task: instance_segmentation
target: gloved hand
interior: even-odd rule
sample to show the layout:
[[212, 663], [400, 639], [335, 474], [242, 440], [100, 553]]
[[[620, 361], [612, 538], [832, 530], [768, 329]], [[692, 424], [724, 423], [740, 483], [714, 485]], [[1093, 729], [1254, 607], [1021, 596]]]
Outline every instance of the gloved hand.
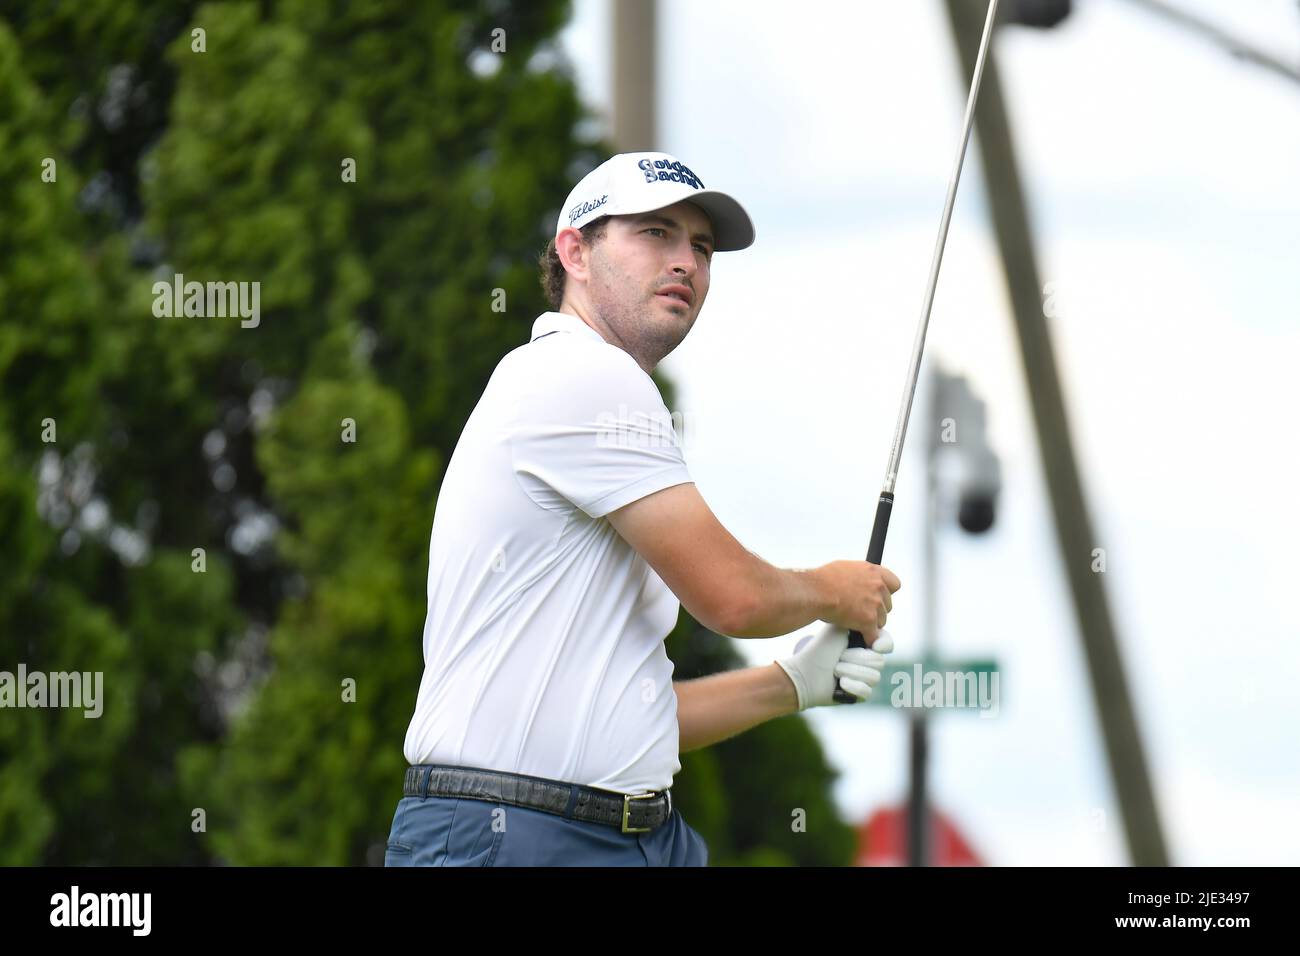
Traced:
[[886, 654], [893, 650], [892, 636], [882, 628], [872, 649], [848, 647], [848, 629], [824, 623], [818, 631], [805, 636], [797, 643], [791, 656], [775, 661], [789, 676], [796, 688], [800, 711], [832, 704], [838, 678], [844, 678], [842, 683], [845, 690], [864, 702], [869, 698], [875, 685], [880, 681]]

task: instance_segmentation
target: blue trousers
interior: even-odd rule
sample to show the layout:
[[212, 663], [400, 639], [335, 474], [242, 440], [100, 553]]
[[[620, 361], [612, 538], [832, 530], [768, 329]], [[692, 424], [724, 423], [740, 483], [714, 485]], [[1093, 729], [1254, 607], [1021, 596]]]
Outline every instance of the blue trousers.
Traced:
[[404, 796], [398, 803], [387, 845], [384, 866], [707, 866], [708, 848], [700, 834], [690, 827], [675, 808], [667, 821], [650, 832], [626, 834], [611, 826], [570, 819], [534, 809], [464, 798]]

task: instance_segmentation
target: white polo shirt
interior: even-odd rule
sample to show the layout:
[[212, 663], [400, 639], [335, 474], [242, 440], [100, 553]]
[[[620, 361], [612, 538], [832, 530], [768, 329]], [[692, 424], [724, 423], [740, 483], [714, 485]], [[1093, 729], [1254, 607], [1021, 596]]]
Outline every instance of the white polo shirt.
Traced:
[[431, 536], [427, 615], [423, 637], [425, 669], [403, 751], [409, 764], [436, 763], [504, 770], [630, 793], [667, 788], [679, 769], [677, 703], [664, 641], [678, 619], [679, 601], [645, 560], [621, 538], [603, 516], [655, 491], [692, 480], [667, 408], [654, 382], [625, 351], [609, 343], [576, 316], [550, 311], [534, 321], [531, 341], [501, 359], [457, 442], [439, 492]]

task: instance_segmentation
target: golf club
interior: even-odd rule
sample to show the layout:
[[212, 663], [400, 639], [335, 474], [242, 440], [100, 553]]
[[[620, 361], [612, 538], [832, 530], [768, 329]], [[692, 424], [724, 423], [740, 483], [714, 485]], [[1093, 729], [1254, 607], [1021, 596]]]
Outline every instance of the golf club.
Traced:
[[[999, 0], [990, 0], [966, 109], [961, 139], [954, 169], [949, 184], [938, 236], [932, 259], [919, 326], [917, 330], [885, 479], [877, 507], [866, 559], [869, 563], [880, 565], [894, 498], [894, 489], [919, 372], [941, 261], [965, 154], [974, 119], [974, 111]], [[837, 683], [833, 699], [838, 703], [855, 703], [859, 700]], [[867, 647], [862, 632], [849, 631], [849, 647]]]

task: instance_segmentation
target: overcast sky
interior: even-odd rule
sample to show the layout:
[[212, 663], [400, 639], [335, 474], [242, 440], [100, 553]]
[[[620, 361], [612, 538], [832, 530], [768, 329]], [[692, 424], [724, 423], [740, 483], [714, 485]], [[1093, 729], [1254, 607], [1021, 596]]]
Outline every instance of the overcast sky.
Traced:
[[[1174, 864], [1300, 864], [1298, 695], [1286, 684], [1298, 671], [1297, 359], [1300, 355], [1300, 87], [1157, 18], [1127, 0], [1076, 0], [1074, 13], [1054, 31], [1003, 30], [995, 46], [1030, 206], [1041, 275], [1057, 289], [1057, 315], [1050, 323], [1114, 617]], [[709, 299], [688, 339], [660, 366], [676, 384], [691, 474], [720, 519], [748, 547], [786, 568], [865, 556], [970, 78], [960, 74], [941, 1], [804, 3], [796, 9], [717, 0], [660, 3], [660, 146], [745, 203], [759, 234], [750, 250], [716, 255]], [[1002, 670], [1000, 715], [938, 714], [932, 721], [932, 798], [991, 864], [1126, 864], [1127, 856], [1069, 593], [1059, 560], [1020, 362], [974, 143], [967, 158], [932, 315], [923, 374], [937, 363], [968, 375], [987, 406], [1005, 483], [994, 530], [978, 539], [950, 529], [940, 533], [938, 644], [945, 657], [995, 656]], [[856, 819], [906, 796], [906, 720], [888, 708], [823, 708], [810, 715], [842, 777], [836, 796]], [[884, 561], [903, 580], [889, 622], [901, 658], [917, 653], [922, 625], [923, 441], [910, 434]], [[1172, 0], [1300, 65], [1300, 8], [1294, 0]], [[609, 0], [577, 0], [563, 40], [590, 108], [604, 116], [609, 104]], [[739, 644], [756, 664], [789, 652], [794, 636]]]

